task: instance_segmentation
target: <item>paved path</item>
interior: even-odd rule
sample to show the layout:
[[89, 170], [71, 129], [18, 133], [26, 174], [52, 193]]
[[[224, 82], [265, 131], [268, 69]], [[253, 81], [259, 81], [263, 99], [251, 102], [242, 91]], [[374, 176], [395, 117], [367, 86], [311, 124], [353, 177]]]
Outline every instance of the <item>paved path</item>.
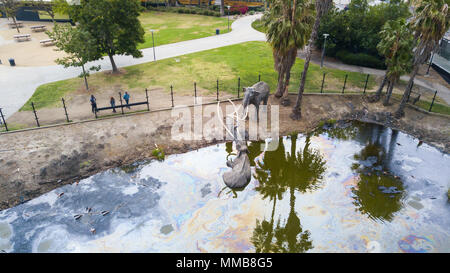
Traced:
[[[384, 76], [386, 70], [381, 70], [377, 69], [358, 66], [345, 64], [339, 62], [331, 61], [324, 59], [324, 66], [327, 67], [342, 70], [380, 76]], [[415, 84], [428, 89], [433, 90], [438, 90], [438, 96], [445, 100], [450, 105], [450, 91], [449, 87], [436, 82], [423, 80], [416, 77], [414, 81]], [[320, 65], [320, 56], [313, 55], [312, 62]], [[407, 75], [405, 75], [400, 78], [405, 81], [409, 81], [410, 77]], [[304, 53], [300, 52], [297, 57], [304, 58]]]
[[[45, 83], [77, 77], [81, 72], [79, 68], [65, 68], [60, 65], [36, 67], [10, 67], [7, 63], [0, 66], [0, 105], [7, 118], [15, 113], [32, 95], [37, 87]], [[251, 23], [262, 15], [258, 14], [240, 18], [232, 23], [232, 32], [224, 34], [159, 46], [155, 48], [156, 58], [159, 60], [187, 54], [216, 48], [251, 41], [266, 41], [265, 34], [255, 30], [251, 27]], [[130, 56], [119, 55], [114, 57], [117, 67], [124, 67], [153, 61], [153, 48], [142, 49], [144, 57], [136, 59]], [[108, 57], [104, 59], [90, 63], [86, 66], [97, 65], [101, 65], [102, 71], [111, 70], [111, 65]]]

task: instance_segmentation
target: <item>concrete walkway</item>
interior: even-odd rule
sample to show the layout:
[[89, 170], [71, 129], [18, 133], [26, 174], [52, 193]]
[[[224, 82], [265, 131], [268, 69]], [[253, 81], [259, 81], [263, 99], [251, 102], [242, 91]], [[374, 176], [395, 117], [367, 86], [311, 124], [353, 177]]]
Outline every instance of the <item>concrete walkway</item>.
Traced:
[[[8, 64], [0, 65], [0, 105], [6, 117], [10, 116], [20, 109], [32, 95], [38, 86], [47, 83], [77, 77], [81, 71], [79, 68], [65, 68], [59, 65], [36, 67], [12, 67]], [[228, 33], [224, 34], [159, 46], [155, 48], [156, 60], [164, 59], [216, 48], [251, 41], [266, 41], [265, 34], [255, 30], [251, 27], [251, 23], [255, 20], [259, 18], [261, 14], [246, 16], [238, 19], [232, 23], [232, 31]], [[130, 56], [119, 55], [114, 57], [117, 67], [124, 67], [154, 61], [153, 52], [153, 48], [142, 49], [143, 54], [142, 58], [134, 58]], [[111, 70], [111, 65], [108, 57], [98, 61], [87, 64], [88, 67], [95, 65], [101, 65], [101, 71]]]

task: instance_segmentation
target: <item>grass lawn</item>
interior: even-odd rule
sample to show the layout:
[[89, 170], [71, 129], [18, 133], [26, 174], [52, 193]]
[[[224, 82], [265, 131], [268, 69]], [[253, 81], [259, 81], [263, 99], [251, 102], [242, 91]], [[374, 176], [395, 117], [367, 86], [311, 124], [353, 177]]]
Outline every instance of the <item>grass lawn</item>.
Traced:
[[[215, 35], [216, 29], [220, 29], [220, 33], [224, 33], [228, 32], [228, 23], [227, 18], [190, 14], [185, 14], [168, 12], [146, 11], [148, 12], [143, 12], [139, 18], [145, 31], [145, 42], [138, 47], [141, 48], [148, 48], [153, 46], [152, 41], [152, 35], [150, 29], [155, 30], [154, 34], [155, 38], [155, 46], [178, 42], [188, 40], [196, 39], [205, 37]], [[232, 21], [230, 18], [230, 31]]]
[[267, 32], [266, 31], [266, 29], [263, 25], [261, 21], [261, 20], [258, 19], [253, 22], [251, 26], [258, 31], [259, 31], [263, 33]]
[[[89, 85], [94, 92], [100, 92], [117, 88], [128, 90], [132, 92], [144, 92], [144, 88], [155, 87], [163, 87], [168, 93], [172, 84], [175, 94], [193, 94], [193, 83], [197, 81], [197, 88], [208, 91], [214, 95], [216, 91], [216, 80], [219, 79], [219, 90], [237, 95], [238, 76], [241, 78], [241, 87], [250, 86], [258, 81], [258, 75], [261, 74], [261, 80], [270, 84], [272, 94], [277, 86], [277, 74], [274, 70], [273, 58], [271, 48], [264, 42], [249, 42], [240, 44], [214, 49], [153, 62], [122, 68], [122, 73], [114, 75], [108, 72], [94, 73], [89, 78]], [[364, 87], [366, 75], [354, 72], [349, 72], [326, 68], [322, 69], [317, 65], [311, 63], [306, 82], [306, 92], [320, 92], [322, 82], [323, 72], [327, 73], [323, 92], [341, 92], [345, 76], [347, 74], [346, 92], [361, 92]], [[28, 102], [22, 107], [21, 111], [30, 110], [30, 102], [34, 102], [37, 108], [50, 107], [60, 107], [62, 96], [69, 100], [72, 94], [84, 88], [83, 78], [74, 78], [66, 80], [40, 85]], [[292, 70], [290, 92], [297, 92], [304, 61], [298, 58]], [[367, 90], [375, 88], [375, 78], [370, 76]]]

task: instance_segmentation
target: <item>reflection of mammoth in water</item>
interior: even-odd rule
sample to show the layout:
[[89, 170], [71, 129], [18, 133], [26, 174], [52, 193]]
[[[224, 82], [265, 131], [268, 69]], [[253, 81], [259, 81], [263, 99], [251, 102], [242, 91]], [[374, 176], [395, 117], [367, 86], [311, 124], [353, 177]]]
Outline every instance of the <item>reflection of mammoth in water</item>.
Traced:
[[251, 172], [250, 163], [248, 155], [248, 149], [245, 141], [236, 141], [237, 157], [233, 160], [227, 160], [227, 166], [233, 169], [228, 171], [223, 174], [223, 179], [226, 186], [232, 189], [237, 189], [245, 187], [249, 183], [251, 179]]
[[[251, 240], [255, 247], [257, 252], [304, 252], [312, 248], [312, 244], [309, 231], [303, 231], [300, 220], [295, 211], [295, 190], [304, 192], [315, 189], [321, 180], [325, 169], [325, 162], [321, 154], [316, 150], [310, 149], [310, 137], [307, 136], [304, 148], [297, 152], [296, 146], [297, 142], [297, 135], [291, 135], [291, 152], [286, 154], [282, 139], [281, 140], [277, 150], [265, 152], [262, 162], [258, 162], [255, 178], [259, 180], [260, 184], [256, 189], [262, 194], [264, 199], [269, 198], [273, 203], [272, 213], [270, 221], [265, 220], [256, 222], [256, 227], [253, 233]], [[290, 203], [290, 210], [288, 218], [282, 224], [279, 219], [275, 228], [274, 226], [274, 219], [276, 204], [277, 200], [281, 200], [284, 193], [289, 189]]]
[[387, 154], [379, 140], [380, 129], [375, 134], [375, 141], [370, 141], [359, 153], [354, 155], [354, 158], [360, 162], [353, 165], [353, 169], [359, 174], [359, 180], [356, 188], [352, 190], [355, 205], [360, 212], [367, 214], [370, 218], [391, 221], [395, 213], [402, 208], [402, 200], [404, 189], [402, 182], [399, 178], [389, 173], [389, 164], [392, 159], [398, 131], [392, 132]]

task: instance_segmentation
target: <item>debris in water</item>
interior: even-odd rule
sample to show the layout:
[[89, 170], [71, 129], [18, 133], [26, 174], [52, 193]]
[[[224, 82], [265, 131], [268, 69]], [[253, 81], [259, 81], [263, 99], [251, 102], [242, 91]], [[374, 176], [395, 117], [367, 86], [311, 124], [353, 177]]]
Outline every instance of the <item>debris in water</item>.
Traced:
[[81, 214], [78, 214], [74, 216], [75, 220], [79, 220], [82, 216]]
[[421, 140], [419, 140], [417, 147], [421, 146], [423, 143], [423, 141]]
[[58, 198], [62, 197], [64, 194], [64, 192], [58, 194]]
[[110, 213], [109, 212], [109, 211], [103, 211], [100, 213], [104, 216], [105, 216]]
[[395, 143], [400, 146], [402, 145], [399, 143]]
[[91, 212], [92, 208], [88, 207], [86, 207], [86, 212], [89, 213]]
[[92, 234], [95, 234], [96, 233], [96, 229], [95, 228], [91, 228], [90, 230]]

